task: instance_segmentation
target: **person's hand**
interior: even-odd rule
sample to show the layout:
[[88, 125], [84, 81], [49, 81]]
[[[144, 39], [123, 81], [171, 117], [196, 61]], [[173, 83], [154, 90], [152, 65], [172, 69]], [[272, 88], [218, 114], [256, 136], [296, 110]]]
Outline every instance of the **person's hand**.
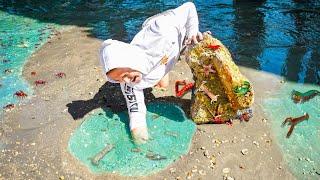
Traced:
[[136, 71], [132, 71], [132, 72], [125, 73], [122, 78], [125, 83], [138, 83], [140, 82], [142, 78], [142, 74], [140, 72]]
[[131, 132], [132, 137], [135, 144], [143, 144], [147, 142], [149, 138], [148, 131], [147, 127], [139, 127], [132, 129]]
[[203, 35], [207, 34], [211, 34], [211, 32], [209, 31], [207, 31], [203, 33], [199, 32], [198, 31], [197, 35], [194, 35], [187, 39], [185, 43], [185, 45], [196, 44], [201, 41], [203, 40]]

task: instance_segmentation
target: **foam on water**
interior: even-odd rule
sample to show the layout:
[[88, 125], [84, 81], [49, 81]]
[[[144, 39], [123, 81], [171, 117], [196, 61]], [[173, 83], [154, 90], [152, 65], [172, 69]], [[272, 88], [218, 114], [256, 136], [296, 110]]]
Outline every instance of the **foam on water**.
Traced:
[[[51, 31], [50, 24], [37, 21], [37, 20], [16, 15], [6, 12], [0, 11], [0, 77], [0, 107], [4, 106], [11, 103], [17, 103], [21, 100], [12, 95], [17, 91], [22, 90], [28, 94], [32, 94], [32, 90], [27, 83], [22, 77], [22, 69], [28, 57], [39, 47], [44, 44], [48, 37]], [[5, 72], [6, 70], [12, 72]]]
[[[320, 86], [294, 83], [290, 82], [286, 82], [281, 89], [272, 96], [264, 100], [264, 109], [271, 121], [273, 133], [276, 135], [276, 139], [283, 153], [283, 155], [290, 168], [298, 179], [317, 179], [318, 175], [320, 172], [320, 148], [319, 144], [320, 136], [320, 96], [317, 96], [310, 100], [302, 104], [295, 104], [291, 99], [291, 93], [292, 89], [302, 92], [314, 89], [320, 91]], [[288, 117], [298, 117], [303, 115], [304, 113], [308, 113], [310, 117], [309, 120], [302, 122], [295, 126], [295, 127], [289, 139], [285, 137], [289, 129], [289, 126], [281, 127], [282, 122]]]
[[[123, 113], [115, 114], [108, 110], [98, 110], [92, 115], [84, 120], [82, 124], [73, 134], [69, 141], [69, 151], [93, 172], [98, 173], [114, 172], [122, 175], [131, 176], [142, 176], [157, 172], [165, 168], [171, 163], [178, 159], [182, 155], [188, 152], [194, 132], [196, 128], [195, 124], [185, 116], [184, 112], [177, 106], [173, 104], [163, 103], [153, 103], [147, 106], [147, 123], [151, 140], [147, 143], [143, 145], [137, 146], [132, 142], [128, 125], [128, 114], [124, 112]], [[107, 153], [100, 162], [96, 166], [91, 163], [90, 159], [102, 150], [108, 144], [114, 144], [114, 149]], [[151, 160], [146, 157], [146, 153], [155, 153], [168, 158], [163, 160]], [[141, 152], [134, 152], [131, 150], [139, 148]]]

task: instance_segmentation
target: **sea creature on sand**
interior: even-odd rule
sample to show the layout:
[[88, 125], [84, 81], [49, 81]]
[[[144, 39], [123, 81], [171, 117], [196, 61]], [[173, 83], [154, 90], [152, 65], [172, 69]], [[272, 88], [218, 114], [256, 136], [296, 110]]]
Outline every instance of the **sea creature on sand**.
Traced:
[[58, 78], [63, 78], [64, 77], [65, 79], [66, 75], [64, 72], [59, 72], [54, 75]]
[[13, 70], [11, 69], [5, 69], [4, 72], [5, 74], [9, 74], [13, 72]]
[[104, 148], [105, 149], [103, 149], [94, 156], [95, 157], [90, 158], [92, 164], [96, 166], [98, 165], [100, 160], [108, 153], [114, 148], [114, 145], [107, 144]]
[[238, 109], [236, 118], [240, 120], [240, 122], [245, 121], [247, 122], [248, 121], [253, 117], [253, 112], [251, 108], [246, 108], [248, 109], [239, 110]]
[[34, 71], [32, 71], [31, 74], [33, 76], [35, 76], [37, 73]]
[[9, 63], [11, 61], [9, 59], [5, 59], [1, 61], [4, 63]]
[[30, 46], [28, 42], [26, 41], [22, 41], [21, 43], [17, 45], [17, 47], [22, 48], [28, 48]]
[[165, 156], [159, 155], [161, 154], [156, 154], [152, 152], [148, 152], [146, 155], [147, 158], [154, 161], [164, 160], [168, 158]]
[[209, 90], [205, 85], [206, 81], [203, 81], [198, 90], [198, 91], [202, 91], [209, 97], [211, 101], [210, 101], [211, 103], [216, 102], [217, 102], [218, 98], [220, 95], [216, 95], [209, 91]]
[[211, 122], [214, 124], [224, 124], [231, 125], [231, 127], [233, 123], [232, 119], [226, 120], [222, 119], [221, 115], [217, 115], [213, 117]]
[[44, 80], [37, 80], [35, 81], [34, 82], [36, 86], [40, 85], [44, 85], [48, 82]]
[[[184, 80], [178, 80], [177, 82], [176, 80], [175, 87], [175, 92], [177, 97], [182, 97], [186, 92], [194, 87], [194, 83], [188, 83]], [[182, 85], [184, 86], [179, 90], [179, 86]]]
[[304, 93], [298, 92], [300, 91], [293, 90], [291, 94], [291, 97], [295, 104], [296, 103], [303, 103], [309, 100], [318, 95], [320, 95], [320, 91], [316, 90], [310, 90]]
[[308, 120], [309, 118], [309, 114], [307, 113], [303, 114], [305, 115], [295, 118], [289, 117], [285, 119], [285, 120], [282, 124], [281, 126], [283, 127], [284, 126], [288, 123], [290, 126], [291, 124], [291, 126], [288, 132], [286, 137], [289, 138], [292, 133], [295, 126], [299, 123], [305, 120]]
[[3, 107], [4, 112], [5, 111], [10, 111], [15, 108], [15, 105], [13, 104], [9, 104]]
[[20, 90], [16, 92], [15, 91], [14, 96], [21, 98], [24, 98], [28, 96], [24, 91]]

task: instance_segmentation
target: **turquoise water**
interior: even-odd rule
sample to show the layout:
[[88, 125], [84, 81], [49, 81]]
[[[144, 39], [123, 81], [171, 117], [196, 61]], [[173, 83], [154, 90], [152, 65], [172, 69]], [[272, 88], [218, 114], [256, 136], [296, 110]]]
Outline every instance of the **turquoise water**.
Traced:
[[[284, 156], [289, 166], [293, 171], [296, 176], [300, 179], [310, 178], [313, 179], [318, 179], [320, 171], [320, 148], [319, 144], [320, 136], [320, 95], [302, 104], [296, 104], [292, 101], [290, 96], [293, 89], [302, 92], [314, 89], [320, 91], [320, 87], [318, 86], [286, 82], [281, 89], [281, 90], [270, 97], [264, 100], [265, 113], [268, 114], [272, 125], [272, 129], [281, 148]], [[310, 117], [309, 120], [302, 122], [295, 127], [290, 137], [291, 138], [286, 138], [289, 126], [281, 127], [282, 122], [288, 117], [298, 117], [303, 115], [304, 113], [308, 113]]]
[[16, 104], [22, 101], [22, 99], [15, 97], [14, 93], [21, 90], [30, 95], [32, 94], [32, 90], [22, 76], [22, 68], [25, 63], [27, 58], [37, 49], [36, 46], [39, 47], [43, 44], [51, 32], [50, 28], [52, 25], [48, 23], [43, 23], [37, 20], [20, 16], [15, 15], [8, 12], [0, 11], [0, 75], [0, 108], [8, 104], [12, 103]]
[[[147, 123], [151, 139], [148, 143], [138, 146], [133, 143], [129, 134], [128, 123], [128, 114], [123, 112], [115, 114], [108, 110], [104, 110], [100, 109], [95, 111], [93, 115], [85, 119], [79, 128], [76, 129], [69, 141], [69, 151], [84, 164], [94, 173], [115, 173], [128, 176], [145, 176], [159, 171], [166, 168], [170, 164], [189, 151], [190, 144], [196, 128], [196, 125], [189, 119], [185, 115], [181, 108], [173, 104], [155, 103], [148, 105], [147, 119]], [[98, 165], [93, 165], [90, 159], [102, 150], [107, 144], [111, 144], [115, 147], [102, 158]], [[145, 156], [149, 153], [158, 154], [166, 158], [162, 160], [151, 160]]]

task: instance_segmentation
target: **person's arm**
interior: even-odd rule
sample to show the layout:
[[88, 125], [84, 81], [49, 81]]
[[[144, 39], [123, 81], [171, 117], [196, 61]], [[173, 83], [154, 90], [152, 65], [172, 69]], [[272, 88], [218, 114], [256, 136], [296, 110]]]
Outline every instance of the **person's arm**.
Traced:
[[197, 11], [195, 6], [192, 2], [188, 2], [172, 10], [174, 17], [175, 24], [177, 25], [179, 29], [181, 29], [185, 28], [186, 30], [187, 43], [191, 43], [192, 39], [196, 44], [198, 42], [197, 39], [198, 36], [201, 41], [202, 39], [202, 35], [199, 31], [199, 23]]
[[138, 127], [146, 127], [146, 107], [144, 99], [143, 89], [140, 90], [132, 88], [132, 87], [125, 83], [122, 83], [120, 84], [122, 92], [126, 100], [127, 107], [130, 120], [130, 128], [131, 130]]

